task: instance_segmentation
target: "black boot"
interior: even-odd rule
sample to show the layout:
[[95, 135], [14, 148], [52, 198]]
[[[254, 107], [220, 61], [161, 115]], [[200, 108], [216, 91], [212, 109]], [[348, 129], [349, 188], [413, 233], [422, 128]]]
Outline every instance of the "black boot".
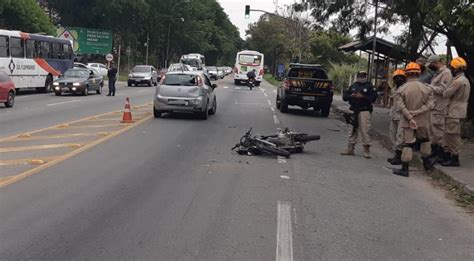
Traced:
[[401, 157], [402, 151], [398, 150], [396, 150], [395, 153], [394, 157], [392, 158], [387, 159], [388, 162], [392, 165], [400, 165], [402, 164]]
[[431, 144], [431, 155], [428, 156], [432, 159], [435, 159], [436, 161], [437, 156], [438, 158], [439, 152], [439, 146], [435, 144]]
[[393, 174], [405, 177], [409, 177], [409, 163], [403, 162], [402, 163], [402, 168], [398, 170], [393, 170]]
[[450, 155], [449, 159], [441, 163], [442, 166], [451, 167], [459, 167], [460, 165], [459, 159], [459, 155], [455, 155], [449, 154]]
[[433, 169], [434, 163], [435, 163], [433, 159], [428, 156], [426, 157], [422, 157], [423, 165], [424, 169], [427, 171], [431, 171]]
[[436, 163], [440, 163], [440, 164], [449, 160], [450, 160], [451, 156], [452, 155], [448, 152], [444, 151], [444, 149], [440, 147], [438, 154], [438, 157], [436, 159]]

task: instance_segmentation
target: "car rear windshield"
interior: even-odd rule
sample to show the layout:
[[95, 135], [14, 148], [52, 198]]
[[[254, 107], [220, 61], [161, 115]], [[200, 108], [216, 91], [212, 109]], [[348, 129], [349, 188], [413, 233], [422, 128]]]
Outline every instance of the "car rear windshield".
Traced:
[[68, 77], [77, 78], [87, 78], [88, 76], [88, 72], [83, 70], [69, 70], [64, 73], [64, 76]]
[[165, 85], [182, 86], [196, 86], [197, 84], [197, 75], [177, 74], [167, 74], [165, 77], [163, 84]]
[[326, 73], [323, 69], [319, 68], [291, 68], [288, 74], [288, 77], [308, 78], [323, 79], [328, 79], [328, 77]]
[[208, 71], [217, 71], [217, 67], [210, 66], [206, 68], [208, 68]]
[[149, 72], [151, 71], [151, 67], [145, 66], [138, 66], [134, 67], [132, 71], [135, 72]]

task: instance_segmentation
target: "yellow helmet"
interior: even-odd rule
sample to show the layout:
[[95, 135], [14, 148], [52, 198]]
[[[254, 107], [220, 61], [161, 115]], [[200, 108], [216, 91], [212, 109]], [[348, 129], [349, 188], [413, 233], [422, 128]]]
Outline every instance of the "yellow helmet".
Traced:
[[466, 62], [463, 58], [459, 57], [455, 58], [450, 62], [450, 64], [453, 69], [465, 69], [467, 67], [467, 63]]
[[392, 77], [394, 78], [394, 77], [398, 76], [402, 76], [406, 77], [405, 71], [401, 69], [396, 69], [398, 70], [395, 70]]
[[406, 74], [407, 73], [421, 73], [421, 70], [420, 65], [414, 62], [409, 62], [405, 69]]

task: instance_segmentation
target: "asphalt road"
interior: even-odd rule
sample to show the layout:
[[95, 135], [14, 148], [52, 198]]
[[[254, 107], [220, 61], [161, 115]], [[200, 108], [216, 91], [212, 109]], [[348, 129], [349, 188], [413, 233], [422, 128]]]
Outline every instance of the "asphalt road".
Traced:
[[[267, 84], [251, 91], [244, 87], [235, 88], [231, 78], [219, 81], [217, 114], [205, 122], [188, 115], [166, 115], [161, 119], [153, 119], [61, 163], [0, 189], [0, 260], [313, 260], [474, 260], [474, 222], [472, 217], [437, 189], [423, 176], [416, 174], [409, 178], [393, 176], [384, 160], [390, 154], [380, 146], [374, 145], [372, 159], [364, 160], [358, 147], [359, 156], [347, 158], [338, 155], [345, 148], [346, 126], [334, 117], [322, 118], [311, 111], [293, 111], [287, 115], [274, 112], [275, 88]], [[27, 95], [19, 97], [13, 109], [0, 109], [1, 137], [123, 108], [123, 97], [56, 97], [49, 95]], [[303, 154], [294, 155], [288, 159], [240, 156], [229, 150], [250, 127], [261, 134], [274, 133], [278, 127], [289, 127], [312, 134], [320, 134], [322, 139], [307, 145]], [[119, 93], [129, 96], [135, 104], [152, 102], [153, 88], [120, 88]]]

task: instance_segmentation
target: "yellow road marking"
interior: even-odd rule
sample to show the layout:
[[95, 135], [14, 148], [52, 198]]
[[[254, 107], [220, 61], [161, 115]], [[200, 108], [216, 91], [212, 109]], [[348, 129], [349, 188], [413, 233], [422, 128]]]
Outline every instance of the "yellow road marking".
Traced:
[[71, 143], [65, 143], [63, 144], [56, 144], [38, 145], [34, 146], [14, 147], [8, 147], [0, 148], [0, 153], [11, 152], [17, 152], [24, 151], [37, 150], [52, 149], [56, 148], [71, 147], [75, 148], [83, 146], [81, 144]]
[[16, 165], [29, 164], [35, 164], [33, 165], [39, 164], [43, 164], [54, 159], [58, 157], [58, 156], [54, 157], [47, 157], [33, 158], [29, 158], [10, 160], [0, 160], [0, 166]]
[[99, 128], [114, 127], [127, 126], [118, 122], [114, 124], [92, 125], [85, 125], [71, 126], [67, 128], [70, 129], [77, 129], [94, 128]]
[[59, 163], [74, 156], [95, 146], [106, 141], [123, 133], [151, 119], [154, 116], [150, 115], [149, 116], [141, 120], [134, 123], [135, 124], [130, 124], [123, 128], [104, 137], [90, 143], [89, 143], [82, 147], [65, 154], [53, 160], [34, 168], [17, 175], [11, 176], [4, 178], [0, 179], [0, 188], [2, 188], [19, 181], [27, 177], [46, 169]]
[[25, 137], [25, 138], [18, 136], [11, 139], [5, 140], [2, 142], [22, 141], [23, 141], [44, 140], [49, 139], [74, 138], [73, 137], [93, 136], [103, 135], [103, 133], [101, 132], [93, 132], [89, 133], [78, 133], [68, 134], [48, 135], [42, 135]]

